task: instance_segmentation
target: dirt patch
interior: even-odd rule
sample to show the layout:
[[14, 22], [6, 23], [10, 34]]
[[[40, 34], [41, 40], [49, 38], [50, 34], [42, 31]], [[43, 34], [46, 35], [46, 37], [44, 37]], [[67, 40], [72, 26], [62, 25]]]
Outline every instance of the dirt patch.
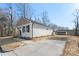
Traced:
[[18, 47], [21, 46], [22, 43], [21, 42], [17, 42], [15, 43], [4, 45], [2, 46], [3, 50], [8, 50], [6, 51], [10, 50], [13, 50]]

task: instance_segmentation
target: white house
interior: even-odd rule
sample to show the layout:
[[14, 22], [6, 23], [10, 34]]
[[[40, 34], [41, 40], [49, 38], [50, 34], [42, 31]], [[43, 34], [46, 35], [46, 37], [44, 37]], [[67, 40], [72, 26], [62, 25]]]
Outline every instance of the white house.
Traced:
[[18, 34], [17, 35], [21, 37], [30, 37], [28, 38], [38, 37], [45, 36], [52, 35], [53, 31], [52, 28], [49, 27], [43, 24], [39, 23], [35, 21], [30, 20], [26, 18], [22, 18], [20, 22], [19, 21], [19, 25], [17, 25], [17, 32]]

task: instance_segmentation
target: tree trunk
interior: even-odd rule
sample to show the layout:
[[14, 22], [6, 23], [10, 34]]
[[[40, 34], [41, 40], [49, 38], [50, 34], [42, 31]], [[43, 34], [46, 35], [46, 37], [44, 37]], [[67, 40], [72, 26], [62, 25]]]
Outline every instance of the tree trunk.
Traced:
[[3, 37], [3, 30], [1, 30], [1, 37]]
[[79, 35], [77, 33], [77, 26], [75, 30], [75, 35]]

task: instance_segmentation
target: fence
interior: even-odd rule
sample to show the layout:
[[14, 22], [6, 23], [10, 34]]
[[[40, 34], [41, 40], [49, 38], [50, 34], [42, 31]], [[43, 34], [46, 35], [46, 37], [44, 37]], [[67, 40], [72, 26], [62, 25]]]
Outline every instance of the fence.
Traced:
[[[58, 35], [75, 35], [75, 30], [63, 30], [59, 31], [55, 31], [55, 34]], [[78, 36], [79, 34], [79, 29], [77, 32]]]

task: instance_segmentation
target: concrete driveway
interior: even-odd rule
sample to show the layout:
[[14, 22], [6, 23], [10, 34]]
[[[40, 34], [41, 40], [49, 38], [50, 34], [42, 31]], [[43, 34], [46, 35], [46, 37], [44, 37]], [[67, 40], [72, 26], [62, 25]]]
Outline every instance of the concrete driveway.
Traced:
[[54, 40], [43, 40], [41, 41], [35, 42], [31, 44], [27, 44], [23, 46], [18, 48], [13, 51], [5, 53], [0, 53], [0, 55], [5, 56], [59, 56], [63, 54], [63, 52], [65, 45], [66, 41]]

